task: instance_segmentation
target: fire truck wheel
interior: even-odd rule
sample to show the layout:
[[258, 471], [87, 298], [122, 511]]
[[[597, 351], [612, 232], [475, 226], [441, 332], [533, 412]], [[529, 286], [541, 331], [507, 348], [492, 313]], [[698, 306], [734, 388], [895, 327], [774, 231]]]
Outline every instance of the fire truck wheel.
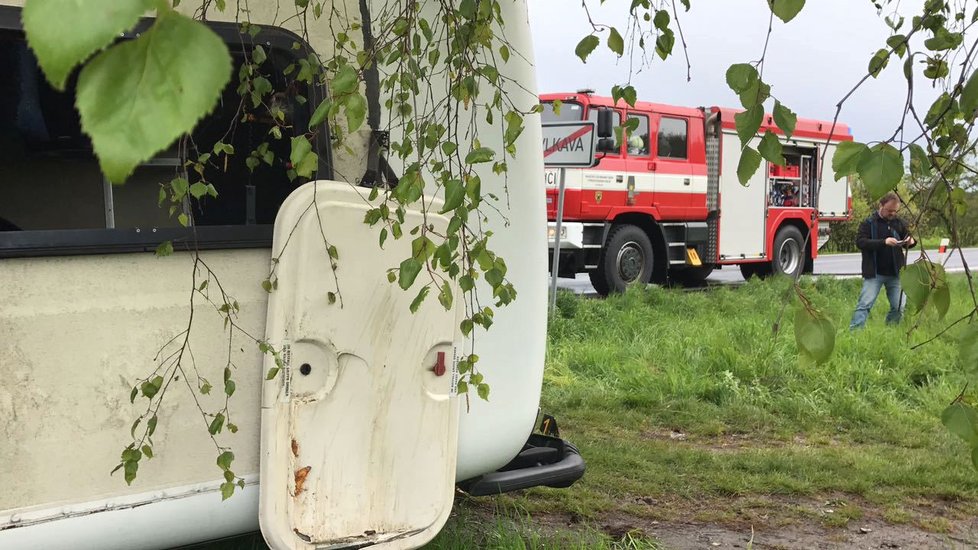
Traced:
[[606, 280], [604, 270], [599, 267], [599, 268], [588, 272], [592, 286], [599, 295], [604, 296], [608, 296], [609, 290], [608, 281]]
[[794, 276], [805, 267], [806, 257], [804, 250], [804, 239], [800, 231], [795, 226], [784, 226], [777, 233], [774, 241], [773, 258], [772, 266], [775, 273]]
[[609, 292], [623, 292], [628, 285], [635, 284], [647, 284], [651, 279], [654, 265], [652, 244], [647, 234], [640, 228], [632, 225], [624, 224], [612, 228], [602, 255], [598, 269], [606, 282]]
[[695, 267], [687, 267], [680, 269], [670, 270], [670, 277], [679, 283], [685, 286], [693, 286], [702, 285], [714, 269], [714, 265], [703, 265]]

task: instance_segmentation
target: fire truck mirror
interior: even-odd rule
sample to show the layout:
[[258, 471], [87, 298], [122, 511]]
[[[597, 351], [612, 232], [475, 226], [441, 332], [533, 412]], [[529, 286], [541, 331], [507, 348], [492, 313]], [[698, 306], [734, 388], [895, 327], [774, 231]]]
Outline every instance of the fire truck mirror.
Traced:
[[598, 111], [597, 126], [597, 134], [599, 138], [610, 138], [613, 134], [612, 123], [613, 125], [613, 112], [606, 108], [600, 108]]

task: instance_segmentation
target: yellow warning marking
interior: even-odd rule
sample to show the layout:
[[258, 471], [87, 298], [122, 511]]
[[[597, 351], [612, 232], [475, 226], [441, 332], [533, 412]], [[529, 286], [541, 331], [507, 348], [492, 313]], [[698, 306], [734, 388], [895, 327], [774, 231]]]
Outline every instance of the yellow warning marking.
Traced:
[[687, 248], [687, 263], [693, 266], [702, 266], [702, 262], [697, 253], [695, 248]]

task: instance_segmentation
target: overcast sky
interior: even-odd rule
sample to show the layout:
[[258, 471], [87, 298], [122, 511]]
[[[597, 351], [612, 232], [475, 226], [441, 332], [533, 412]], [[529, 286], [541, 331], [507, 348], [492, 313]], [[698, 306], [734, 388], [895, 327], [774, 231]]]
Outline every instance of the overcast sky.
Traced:
[[[801, 117], [832, 120], [836, 104], [865, 74], [871, 54], [884, 45], [889, 31], [869, 0], [810, 0], [798, 17], [786, 25], [776, 18], [764, 70], [764, 80], [772, 85], [772, 93]], [[680, 14], [692, 68], [692, 81], [686, 82], [686, 66], [678, 36], [673, 56], [664, 62], [657, 58], [652, 64], [631, 78], [641, 100], [688, 106], [720, 105], [740, 108], [738, 99], [725, 83], [725, 70], [732, 63], [755, 61], [761, 57], [770, 13], [765, 0], [692, 0], [692, 11]], [[628, 59], [618, 61], [605, 45], [607, 33], [601, 34], [601, 45], [584, 65], [574, 54], [576, 43], [590, 32], [590, 26], [578, 0], [528, 0], [540, 92], [565, 92], [587, 87], [609, 96], [611, 85], [628, 80]], [[867, 83], [844, 106], [840, 120], [851, 125], [855, 139], [866, 142], [889, 138], [898, 125], [906, 97], [906, 86], [902, 72], [903, 60], [892, 60], [880, 77]], [[596, 22], [614, 24], [623, 31], [629, 0], [608, 0], [602, 8], [596, 0], [588, 0]], [[915, 104], [924, 113], [937, 94], [919, 84]], [[902, 0], [903, 11], [917, 7], [922, 0]]]

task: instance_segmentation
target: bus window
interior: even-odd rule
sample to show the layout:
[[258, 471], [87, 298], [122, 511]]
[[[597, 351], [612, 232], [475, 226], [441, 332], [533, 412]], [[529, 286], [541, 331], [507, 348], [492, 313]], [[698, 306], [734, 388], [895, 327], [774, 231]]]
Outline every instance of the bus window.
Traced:
[[[257, 38], [267, 53], [258, 70], [271, 86], [271, 91], [257, 107], [239, 94], [239, 70], [250, 56], [252, 38], [240, 35], [234, 24], [214, 24], [215, 30], [228, 42], [234, 63], [234, 71], [213, 112], [202, 120], [187, 139], [138, 167], [125, 184], [112, 186], [102, 175], [89, 139], [83, 132], [74, 106], [75, 84], [73, 76], [63, 93], [49, 86], [20, 29], [0, 29], [0, 257], [20, 255], [18, 249], [29, 250], [31, 255], [44, 254], [44, 246], [70, 255], [72, 246], [101, 252], [151, 250], [162, 240], [188, 238], [189, 232], [176, 221], [180, 213], [188, 214], [192, 224], [199, 227], [195, 238], [207, 248], [207, 227], [261, 226], [263, 231], [245, 233], [254, 245], [269, 246], [272, 226], [281, 202], [303, 181], [289, 179], [287, 168], [291, 136], [307, 133], [311, 111], [324, 96], [324, 90], [285, 77], [286, 69], [309, 51], [295, 51], [291, 45], [302, 40], [288, 32], [266, 27]], [[170, 214], [168, 199], [159, 207], [160, 190], [177, 176], [185, 176], [191, 184], [202, 179], [217, 189], [218, 197], [188, 198]], [[218, 140], [233, 146], [235, 155], [210, 157], [201, 175], [185, 168], [186, 161], [210, 152]], [[322, 126], [315, 141], [320, 157], [320, 178], [329, 179], [328, 131]], [[275, 157], [270, 165], [263, 161], [249, 168], [247, 158], [259, 146]], [[235, 246], [233, 233], [223, 229], [212, 247]], [[278, 124], [282, 136], [276, 140], [271, 131], [277, 122], [270, 116], [269, 106], [286, 114]], [[112, 231], [141, 237], [128, 243]], [[61, 237], [65, 244], [54, 245]]]

